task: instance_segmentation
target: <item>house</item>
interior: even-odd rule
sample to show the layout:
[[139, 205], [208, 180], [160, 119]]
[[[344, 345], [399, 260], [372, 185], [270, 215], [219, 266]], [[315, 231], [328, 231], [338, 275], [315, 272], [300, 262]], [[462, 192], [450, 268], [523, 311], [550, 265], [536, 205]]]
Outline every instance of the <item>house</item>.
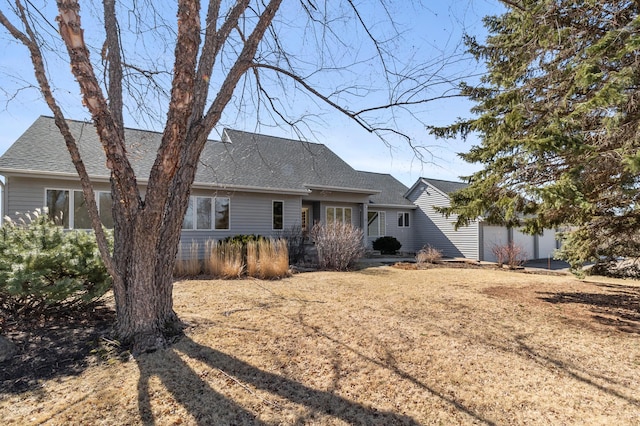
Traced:
[[[296, 225], [307, 231], [315, 223], [348, 222], [364, 229], [370, 228], [374, 235], [397, 235], [406, 247], [413, 248], [412, 236], [408, 231], [415, 207], [401, 196], [407, 188], [390, 175], [356, 171], [324, 145], [225, 129], [220, 141], [208, 141], [202, 154], [191, 193], [190, 204], [183, 223], [182, 243], [189, 244], [194, 240], [220, 239], [240, 234], [276, 235]], [[62, 214], [64, 226], [69, 229], [90, 229], [90, 224], [78, 178], [62, 138], [52, 117], [39, 117], [0, 158], [0, 173], [6, 178], [2, 202], [4, 211], [11, 217], [46, 206], [53, 215]], [[99, 210], [105, 226], [112, 226], [109, 174], [98, 137], [92, 125], [81, 121], [69, 121], [70, 128], [75, 137], [96, 191]], [[161, 133], [131, 129], [125, 129], [129, 156], [143, 189], [161, 139]]]
[[442, 251], [443, 255], [447, 257], [460, 257], [493, 262], [497, 260], [493, 250], [496, 246], [502, 246], [512, 242], [522, 248], [528, 259], [537, 259], [553, 257], [553, 253], [559, 246], [555, 230], [546, 229], [542, 235], [531, 235], [525, 234], [519, 230], [500, 226], [490, 225], [479, 218], [468, 226], [455, 229], [454, 223], [456, 219], [455, 215], [447, 218], [435, 210], [435, 206], [446, 207], [450, 205], [450, 194], [465, 187], [464, 183], [427, 178], [420, 178], [405, 194], [406, 198], [416, 205], [415, 221], [421, 225], [416, 228], [416, 240], [430, 245]]
[[[308, 232], [315, 223], [348, 222], [365, 230], [364, 243], [370, 247], [372, 241], [381, 236], [395, 236], [402, 244], [402, 251], [413, 252], [428, 244], [443, 251], [444, 256], [491, 259], [490, 243], [506, 242], [510, 238], [530, 244], [530, 257], [544, 257], [555, 241], [553, 236], [529, 240], [516, 231], [487, 226], [481, 221], [455, 231], [452, 221], [435, 212], [433, 206], [449, 205], [448, 194], [462, 187], [461, 183], [421, 178], [409, 189], [391, 175], [355, 170], [324, 145], [234, 130], [225, 129], [219, 141], [209, 140], [201, 156], [183, 225], [182, 244], [243, 234], [275, 236], [296, 226]], [[90, 229], [90, 224], [78, 178], [62, 138], [52, 117], [38, 118], [0, 158], [0, 174], [4, 176], [4, 190], [2, 194], [2, 211], [12, 216], [46, 206], [51, 214], [62, 217], [63, 225], [69, 229]], [[100, 215], [105, 226], [112, 227], [109, 173], [98, 137], [92, 124], [81, 121], [68, 121], [95, 189]], [[143, 192], [162, 134], [155, 132], [125, 128], [129, 156]]]

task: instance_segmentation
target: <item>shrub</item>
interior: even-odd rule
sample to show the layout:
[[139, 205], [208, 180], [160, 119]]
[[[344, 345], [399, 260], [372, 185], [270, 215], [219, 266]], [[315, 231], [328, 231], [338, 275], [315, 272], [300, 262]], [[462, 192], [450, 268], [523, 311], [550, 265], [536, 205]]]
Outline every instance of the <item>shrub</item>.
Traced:
[[523, 247], [512, 242], [502, 245], [493, 245], [492, 251], [495, 256], [499, 266], [507, 266], [511, 269], [515, 269], [525, 263], [527, 259], [527, 254]]
[[389, 236], [384, 236], [377, 239], [373, 241], [373, 250], [379, 250], [383, 254], [396, 254], [399, 249], [400, 249], [402, 245], [395, 237]]
[[423, 263], [439, 263], [442, 258], [442, 252], [439, 250], [434, 248], [429, 245], [425, 245], [416, 255], [416, 261], [418, 264]]
[[86, 231], [65, 231], [43, 212], [37, 211], [25, 214], [17, 222], [5, 217], [5, 222], [0, 230], [0, 309], [13, 314], [32, 315], [39, 315], [51, 310], [88, 306], [102, 296], [110, 287], [111, 279], [100, 257], [94, 234]]
[[355, 261], [363, 256], [365, 250], [362, 242], [363, 236], [363, 231], [349, 224], [337, 223], [331, 224], [315, 224], [312, 230], [311, 234], [317, 249], [320, 267], [324, 269], [339, 270], [341, 271], [349, 269]]
[[258, 241], [265, 238], [261, 236], [256, 234], [238, 234], [238, 235], [227, 237], [221, 241], [224, 243], [238, 243], [241, 245], [246, 247], [247, 243], [253, 241]]
[[591, 275], [597, 275], [620, 278], [640, 279], [640, 258], [631, 258], [629, 259], [602, 259], [595, 263], [587, 272]]

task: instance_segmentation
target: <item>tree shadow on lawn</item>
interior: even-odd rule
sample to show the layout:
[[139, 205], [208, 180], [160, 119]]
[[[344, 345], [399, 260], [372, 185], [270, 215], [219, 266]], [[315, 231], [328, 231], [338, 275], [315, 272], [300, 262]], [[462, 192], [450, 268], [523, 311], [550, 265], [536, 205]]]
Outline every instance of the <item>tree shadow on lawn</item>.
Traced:
[[[225, 375], [230, 383], [246, 387], [247, 392], [251, 392], [251, 388], [266, 391], [273, 395], [306, 407], [311, 411], [310, 417], [315, 413], [329, 415], [352, 424], [391, 425], [419, 425], [416, 421], [409, 416], [383, 411], [354, 402], [329, 392], [315, 389], [280, 375], [261, 370], [235, 357], [197, 343], [186, 336], [169, 349], [139, 356], [137, 360], [140, 371], [138, 386], [138, 397], [140, 417], [145, 425], [155, 425], [155, 420], [152, 411], [149, 389], [149, 382], [152, 377], [158, 377], [175, 400], [183, 406], [196, 420], [197, 424], [205, 425], [218, 424], [267, 424], [256, 419], [256, 415], [219, 392], [211, 388], [203, 378], [208, 372], [197, 373], [180, 357], [179, 352], [205, 364], [215, 372]], [[278, 409], [278, 404], [255, 395], [256, 403], [272, 405]], [[297, 419], [296, 424], [304, 424], [307, 418]]]
[[593, 314], [593, 319], [601, 324], [614, 327], [623, 332], [636, 334], [640, 334], [640, 287], [614, 284], [591, 283], [607, 291], [606, 293], [571, 292], [537, 293], [543, 295], [540, 299], [553, 304], [579, 304], [586, 305]]
[[[625, 395], [620, 391], [613, 389], [614, 385], [622, 385], [613, 378], [595, 374], [584, 370], [568, 361], [557, 359], [544, 353], [525, 343], [525, 336], [515, 336], [515, 341], [517, 345], [516, 353], [518, 353], [527, 359], [532, 360], [538, 364], [552, 371], [559, 369], [567, 375], [575, 380], [591, 386], [600, 391], [621, 399], [640, 408], [640, 400], [632, 396]], [[507, 351], [513, 352], [513, 348], [503, 348]]]
[[99, 348], [99, 338], [110, 334], [115, 320], [115, 312], [104, 305], [97, 305], [85, 310], [69, 311], [48, 317], [34, 318], [20, 318], [6, 317], [0, 324], [0, 332], [17, 346], [17, 353], [10, 359], [0, 364], [0, 393], [11, 393], [16, 394], [39, 388], [42, 381], [57, 377], [80, 375], [94, 360], [92, 350]]
[[458, 411], [467, 415], [477, 422], [491, 426], [496, 424], [493, 421], [484, 417], [479, 413], [474, 411], [456, 399], [420, 380], [398, 367], [392, 352], [387, 348], [385, 348], [385, 360], [378, 360], [364, 354], [356, 349], [324, 332], [321, 328], [313, 325], [307, 324], [302, 316], [299, 316], [298, 321], [302, 327], [312, 330], [318, 335], [351, 352], [361, 358], [380, 367], [391, 371], [400, 378], [408, 381], [455, 408]]

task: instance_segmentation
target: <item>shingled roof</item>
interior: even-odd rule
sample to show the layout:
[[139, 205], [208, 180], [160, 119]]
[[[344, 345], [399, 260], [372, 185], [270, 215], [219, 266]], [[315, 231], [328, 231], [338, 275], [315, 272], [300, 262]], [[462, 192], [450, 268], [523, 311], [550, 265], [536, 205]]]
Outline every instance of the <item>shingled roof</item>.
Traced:
[[[223, 141], [208, 140], [202, 154], [193, 186], [210, 186], [246, 189], [303, 192], [308, 192], [310, 188], [325, 188], [370, 194], [375, 194], [379, 192], [365, 176], [355, 170], [324, 145], [233, 130], [224, 129]], [[76, 173], [70, 159], [62, 137], [51, 117], [40, 116], [0, 158], [0, 173], [24, 173], [32, 175], [50, 175], [75, 177]], [[127, 128], [125, 132], [128, 148], [129, 157], [140, 181], [144, 183], [153, 164], [162, 133]], [[108, 178], [109, 172], [105, 165], [104, 155], [95, 129], [91, 123], [69, 120], [70, 131], [75, 136], [90, 177]]]
[[460, 182], [449, 181], [429, 178], [422, 178], [420, 179], [428, 183], [440, 191], [448, 195], [454, 192], [464, 188], [468, 186], [468, 184]]
[[370, 205], [389, 206], [405, 206], [408, 208], [415, 208], [416, 206], [404, 196], [408, 189], [407, 187], [391, 175], [364, 171], [359, 172], [369, 184], [369, 186], [376, 188], [380, 191], [380, 193], [370, 196]]

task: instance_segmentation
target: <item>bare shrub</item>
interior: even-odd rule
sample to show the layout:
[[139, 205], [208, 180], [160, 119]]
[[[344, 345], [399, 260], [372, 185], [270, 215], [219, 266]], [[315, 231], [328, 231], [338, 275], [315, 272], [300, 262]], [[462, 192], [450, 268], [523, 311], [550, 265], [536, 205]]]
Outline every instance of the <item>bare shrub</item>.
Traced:
[[527, 254], [523, 247], [512, 241], [506, 244], [500, 245], [497, 244], [493, 246], [492, 251], [496, 259], [499, 266], [507, 266], [511, 269], [515, 269], [525, 263], [527, 259]]
[[418, 264], [425, 263], [433, 263], [431, 264], [439, 263], [442, 259], [442, 251], [435, 248], [429, 245], [425, 245], [416, 255], [416, 261]]
[[203, 269], [199, 257], [199, 243], [196, 241], [192, 241], [187, 253], [184, 253], [182, 245], [179, 245], [176, 263], [174, 269], [174, 276], [179, 277], [193, 277], [199, 275]]
[[362, 241], [364, 232], [360, 229], [349, 224], [340, 223], [326, 224], [327, 225], [318, 223], [312, 228], [311, 235], [316, 245], [320, 266], [323, 269], [327, 269], [343, 271], [348, 269], [358, 259], [364, 255], [365, 249]]
[[262, 240], [258, 242], [259, 278], [264, 279], [274, 279], [283, 277], [289, 275], [289, 259], [287, 241], [283, 239], [270, 239], [268, 240]]

